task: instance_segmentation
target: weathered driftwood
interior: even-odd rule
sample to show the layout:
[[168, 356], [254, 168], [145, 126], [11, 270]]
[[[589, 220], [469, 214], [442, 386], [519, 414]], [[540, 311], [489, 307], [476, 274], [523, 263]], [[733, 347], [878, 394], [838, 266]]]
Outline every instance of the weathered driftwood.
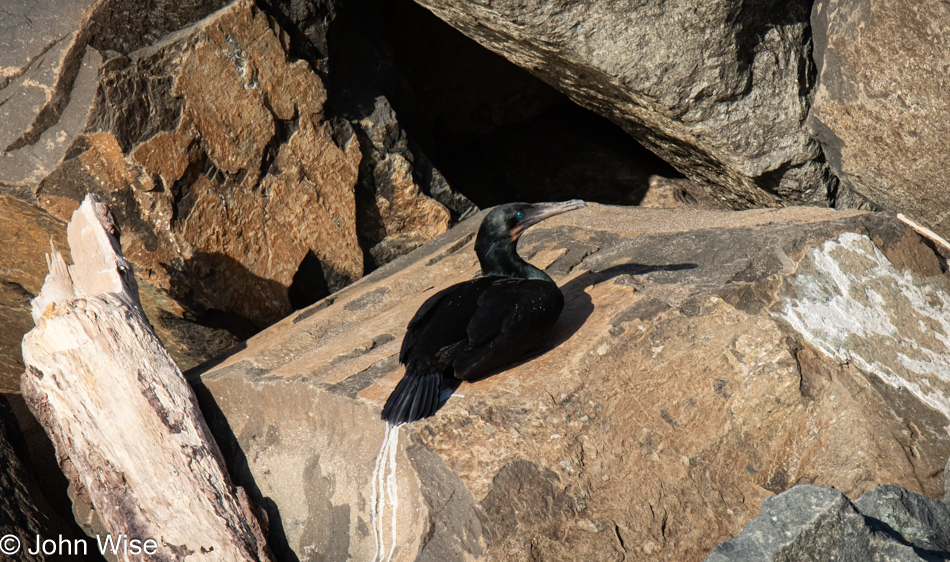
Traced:
[[[21, 380], [21, 392], [55, 444], [59, 462], [72, 483], [94, 506], [115, 541], [125, 540], [118, 551], [119, 559], [267, 560], [271, 558], [261, 528], [244, 491], [231, 483], [220, 453], [199, 410], [192, 391], [154, 333], [141, 308], [132, 269], [121, 253], [116, 226], [108, 207], [90, 194], [73, 215], [66, 233], [75, 265], [68, 266], [55, 248], [48, 259], [50, 270], [41, 292], [31, 304], [36, 327], [23, 338], [23, 355], [27, 368]], [[157, 551], [145, 557], [146, 540], [154, 539]]]

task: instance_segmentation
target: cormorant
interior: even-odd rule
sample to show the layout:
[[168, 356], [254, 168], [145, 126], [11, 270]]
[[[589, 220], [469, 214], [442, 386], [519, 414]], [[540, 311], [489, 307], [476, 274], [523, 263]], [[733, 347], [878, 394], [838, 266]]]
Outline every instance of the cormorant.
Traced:
[[446, 288], [429, 298], [409, 321], [398, 359], [406, 368], [405, 374], [388, 399], [382, 411], [381, 418], [393, 424], [415, 421], [433, 415], [439, 407], [442, 389], [456, 387], [460, 381], [472, 381], [518, 359], [538, 343], [559, 318], [565, 299], [556, 284], [546, 273], [522, 259], [516, 251], [519, 238], [527, 228], [547, 218], [586, 206], [580, 199], [561, 203], [537, 204], [513, 203], [499, 206], [489, 213], [480, 225], [475, 244], [475, 251], [481, 266], [481, 276]]

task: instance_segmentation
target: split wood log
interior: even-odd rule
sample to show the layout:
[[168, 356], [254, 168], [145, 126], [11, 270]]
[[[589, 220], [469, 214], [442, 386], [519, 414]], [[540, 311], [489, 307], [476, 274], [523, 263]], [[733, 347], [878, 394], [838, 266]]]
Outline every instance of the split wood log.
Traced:
[[[27, 368], [21, 379], [21, 390], [27, 403], [53, 441], [61, 467], [81, 497], [89, 498], [114, 541], [125, 540], [117, 555], [124, 560], [271, 560], [260, 524], [243, 489], [234, 487], [191, 389], [153, 331], [141, 307], [132, 268], [121, 253], [116, 225], [109, 208], [89, 194], [68, 224], [67, 237], [75, 264], [68, 267], [56, 248], [47, 259], [50, 270], [40, 294], [31, 303], [36, 327], [24, 336], [22, 348]], [[146, 540], [153, 539], [158, 549], [145, 557]]]

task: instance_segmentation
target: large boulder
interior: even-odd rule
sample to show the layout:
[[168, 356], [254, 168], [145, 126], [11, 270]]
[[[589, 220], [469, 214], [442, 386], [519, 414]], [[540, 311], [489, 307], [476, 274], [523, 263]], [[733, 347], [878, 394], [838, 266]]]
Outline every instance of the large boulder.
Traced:
[[356, 237], [354, 187], [360, 158], [359, 145], [352, 134], [335, 130], [324, 118], [325, 87], [305, 61], [289, 62], [280, 29], [248, 2], [239, 2], [147, 48], [110, 58], [100, 66], [99, 86], [83, 135], [74, 140], [63, 162], [36, 187], [38, 204], [65, 220], [89, 190], [110, 202], [123, 228], [123, 252], [175, 298], [192, 301], [196, 307], [230, 312], [261, 326], [292, 311], [288, 290], [301, 263], [311, 252], [323, 267], [324, 287], [335, 290], [363, 274], [363, 257]]
[[943, 468], [950, 450], [950, 350], [943, 334], [950, 332], [950, 285], [939, 260], [914, 232], [886, 215], [810, 208], [737, 212], [591, 207], [544, 222], [522, 238], [522, 254], [555, 278], [565, 293], [567, 307], [541, 355], [478, 383], [462, 385], [433, 418], [391, 429], [379, 420], [380, 408], [404, 372], [396, 359], [407, 322], [426, 298], [445, 286], [471, 278], [479, 268], [471, 246], [482, 214], [330, 297], [252, 337], [241, 350], [189, 374], [233, 476], [269, 512], [271, 546], [285, 558], [368, 559], [380, 554], [400, 560], [523, 559], [601, 559], [700, 560], [758, 515], [762, 500], [800, 483], [832, 486], [853, 499], [883, 484], [899, 484], [914, 493], [935, 497], [944, 494]]
[[936, 499], [911, 493], [898, 486], [883, 486], [872, 490], [853, 503], [838, 491], [813, 485], [800, 485], [764, 501], [761, 514], [736, 537], [718, 546], [705, 562], [743, 562], [839, 560], [859, 561], [882, 560], [908, 562], [950, 559], [950, 506]]
[[[58, 16], [42, 19], [38, 30], [51, 38], [45, 46], [26, 41], [3, 58], [0, 108], [0, 191], [35, 205], [65, 221], [88, 191], [108, 200], [122, 227], [123, 249], [141, 275], [203, 323], [226, 326], [243, 336], [360, 278], [366, 265], [386, 262], [444, 232], [471, 204], [436, 179], [421, 187], [405, 139], [390, 107], [378, 121], [339, 119], [327, 114], [326, 53], [306, 52], [319, 68], [298, 57], [313, 40], [326, 51], [326, 27], [309, 25], [332, 12], [331, 6], [303, 12], [281, 2], [269, 8], [292, 28], [290, 34], [252, 2], [238, 1], [216, 12], [222, 0], [200, 0], [184, 6], [158, 5], [142, 10], [123, 0], [108, 0], [89, 5], [76, 1], [51, 10]], [[464, 207], [456, 215], [429, 195]], [[356, 200], [357, 185], [365, 186], [366, 198]], [[356, 207], [362, 204], [362, 215], [374, 220], [359, 222]], [[17, 18], [30, 18], [30, 10], [18, 9]], [[14, 30], [0, 27], [0, 34], [14, 36]], [[435, 177], [431, 164], [419, 163]]]
[[947, 165], [946, 137], [950, 136], [950, 85], [946, 66], [950, 55], [950, 5], [939, 0], [906, 3], [895, 0], [818, 0], [812, 9], [812, 23], [819, 78], [807, 124], [822, 146], [832, 168], [843, 184], [842, 197], [853, 199], [852, 192], [883, 209], [908, 214], [946, 237], [950, 236], [950, 216], [944, 210], [950, 206], [950, 169]]
[[808, 28], [810, 1], [702, 2], [691, 0], [644, 2], [599, 0], [540, 2], [504, 0], [487, 3], [452, 0], [416, 0], [454, 27], [559, 89], [577, 103], [610, 119], [690, 178], [710, 183], [719, 198], [738, 208], [802, 203], [825, 204], [834, 184], [817, 146], [804, 127], [813, 76]]

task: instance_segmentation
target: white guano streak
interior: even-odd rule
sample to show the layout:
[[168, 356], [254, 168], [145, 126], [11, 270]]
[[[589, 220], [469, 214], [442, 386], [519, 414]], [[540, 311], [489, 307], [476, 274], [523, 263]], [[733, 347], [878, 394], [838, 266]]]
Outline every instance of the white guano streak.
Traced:
[[[398, 437], [399, 425], [392, 425], [387, 423], [383, 441], [379, 452], [376, 458], [372, 478], [371, 499], [370, 497], [371, 522], [373, 527], [375, 548], [373, 562], [381, 562], [391, 560], [395, 550], [398, 500], [398, 492], [396, 478], [396, 455], [398, 448]], [[390, 546], [387, 554], [384, 532], [387, 499], [390, 506], [391, 529]]]
[[[793, 288], [782, 296], [779, 312], [773, 314], [784, 319], [812, 345], [840, 361], [849, 361], [863, 371], [874, 374], [893, 387], [906, 389], [926, 404], [950, 418], [950, 296], [942, 290], [916, 280], [910, 273], [900, 273], [866, 235], [845, 233], [809, 252], [787, 283]], [[916, 323], [918, 334], [925, 333], [932, 336], [932, 340], [914, 339], [915, 334], [902, 333], [890, 314], [930, 319], [929, 327], [921, 319]], [[867, 298], [862, 302], [854, 298], [855, 293]], [[841, 262], [845, 257], [855, 258], [845, 265]], [[854, 265], [872, 264], [862, 270]]]

